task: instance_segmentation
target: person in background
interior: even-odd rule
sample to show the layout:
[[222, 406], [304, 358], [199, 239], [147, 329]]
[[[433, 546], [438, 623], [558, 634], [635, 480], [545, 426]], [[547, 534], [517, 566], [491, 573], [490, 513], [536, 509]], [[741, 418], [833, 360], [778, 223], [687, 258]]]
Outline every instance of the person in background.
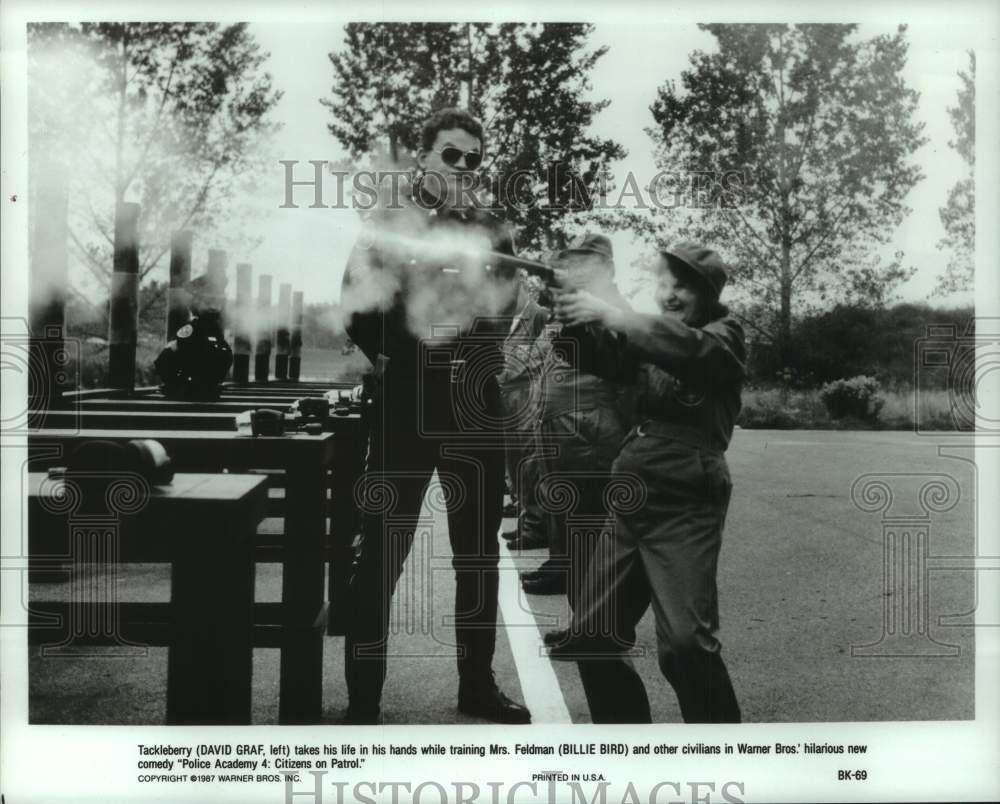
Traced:
[[728, 272], [716, 251], [685, 241], [659, 255], [656, 300], [662, 313], [649, 316], [624, 310], [582, 290], [568, 290], [557, 299], [557, 316], [568, 325], [596, 324], [619, 336], [622, 359], [636, 362], [640, 373], [636, 404], [638, 424], [628, 433], [612, 471], [635, 478], [645, 499], [615, 512], [601, 537], [570, 625], [570, 638], [549, 651], [552, 659], [577, 661], [594, 722], [651, 722], [651, 714], [645, 689], [625, 650], [635, 642], [635, 626], [651, 603], [655, 619], [659, 668], [676, 692], [684, 722], [740, 722], [741, 714], [717, 636], [718, 622], [717, 567], [732, 485], [725, 457], [740, 407], [746, 357], [743, 330], [719, 300]]
[[539, 461], [536, 456], [534, 430], [538, 420], [539, 382], [537, 367], [532, 359], [533, 348], [551, 312], [539, 305], [527, 287], [527, 278], [523, 276], [519, 289], [518, 310], [502, 348], [504, 363], [498, 378], [507, 421], [505, 454], [508, 483], [514, 508], [511, 514], [517, 517], [516, 529], [502, 533], [512, 550], [529, 549], [548, 546], [544, 520], [534, 495], [539, 473]]
[[184, 287], [190, 295], [189, 312], [190, 320], [179, 329], [154, 361], [154, 366], [162, 382], [162, 390], [165, 396], [172, 399], [197, 400], [210, 400], [219, 398], [222, 384], [233, 362], [233, 353], [224, 336], [222, 321], [224, 302], [224, 286], [218, 287], [218, 282], [204, 274], [191, 280]]
[[[603, 357], [597, 350], [608, 335], [586, 330], [593, 326], [565, 327], [556, 322], [548, 327], [539, 350], [543, 354], [542, 385], [542, 413], [537, 432], [539, 454], [543, 455], [540, 496], [543, 510], [547, 499], [556, 500], [563, 496], [556, 486], [567, 483], [576, 501], [571, 512], [561, 511], [562, 505], [548, 505], [549, 558], [536, 572], [522, 575], [522, 588], [529, 594], [565, 594], [573, 607], [599, 531], [594, 522], [600, 523], [608, 514], [603, 502], [612, 464], [626, 430], [618, 407], [620, 378], [614, 349], [604, 349]], [[624, 309], [630, 308], [615, 286], [613, 250], [609, 239], [605, 235], [586, 233], [576, 238], [553, 262], [563, 286], [582, 289], [608, 304]], [[559, 631], [548, 639], [557, 639]]]

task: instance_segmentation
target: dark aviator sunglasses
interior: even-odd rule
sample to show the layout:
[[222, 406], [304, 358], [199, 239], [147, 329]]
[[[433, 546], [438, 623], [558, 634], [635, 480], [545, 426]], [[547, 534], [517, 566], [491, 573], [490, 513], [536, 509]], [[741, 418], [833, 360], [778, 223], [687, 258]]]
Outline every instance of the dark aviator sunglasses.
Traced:
[[454, 167], [464, 157], [466, 169], [473, 170], [479, 167], [482, 161], [482, 153], [475, 151], [464, 152], [458, 148], [448, 146], [443, 148], [438, 152], [445, 164]]

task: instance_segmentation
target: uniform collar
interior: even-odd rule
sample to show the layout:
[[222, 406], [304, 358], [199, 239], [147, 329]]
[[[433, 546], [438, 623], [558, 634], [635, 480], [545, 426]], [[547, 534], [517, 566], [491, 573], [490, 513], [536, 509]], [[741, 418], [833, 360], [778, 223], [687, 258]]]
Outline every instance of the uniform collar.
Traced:
[[425, 190], [422, 184], [418, 183], [411, 197], [414, 204], [424, 210], [429, 218], [444, 220], [453, 220], [465, 222], [474, 221], [474, 210], [469, 209], [461, 211], [442, 206], [438, 199]]

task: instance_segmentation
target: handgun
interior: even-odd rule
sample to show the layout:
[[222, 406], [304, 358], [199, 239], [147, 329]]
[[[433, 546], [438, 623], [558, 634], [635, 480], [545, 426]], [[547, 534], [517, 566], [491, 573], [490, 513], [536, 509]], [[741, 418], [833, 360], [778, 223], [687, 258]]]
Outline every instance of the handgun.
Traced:
[[487, 256], [501, 261], [510, 266], [523, 269], [530, 275], [538, 277], [547, 287], [558, 288], [562, 286], [561, 282], [554, 268], [547, 263], [522, 257], [514, 256], [494, 251], [488, 251]]

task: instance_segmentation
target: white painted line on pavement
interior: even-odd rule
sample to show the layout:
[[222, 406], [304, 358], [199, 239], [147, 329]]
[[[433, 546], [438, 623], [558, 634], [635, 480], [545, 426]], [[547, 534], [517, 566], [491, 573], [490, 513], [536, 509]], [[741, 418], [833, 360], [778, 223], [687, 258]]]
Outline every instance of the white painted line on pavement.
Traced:
[[537, 627], [528, 627], [522, 624], [529, 615], [520, 604], [521, 591], [519, 577], [514, 560], [501, 534], [497, 534], [500, 544], [500, 564], [498, 602], [524, 698], [524, 703], [531, 713], [532, 724], [543, 723], [567, 724], [572, 722], [561, 688], [551, 662], [541, 651], [541, 635]]

